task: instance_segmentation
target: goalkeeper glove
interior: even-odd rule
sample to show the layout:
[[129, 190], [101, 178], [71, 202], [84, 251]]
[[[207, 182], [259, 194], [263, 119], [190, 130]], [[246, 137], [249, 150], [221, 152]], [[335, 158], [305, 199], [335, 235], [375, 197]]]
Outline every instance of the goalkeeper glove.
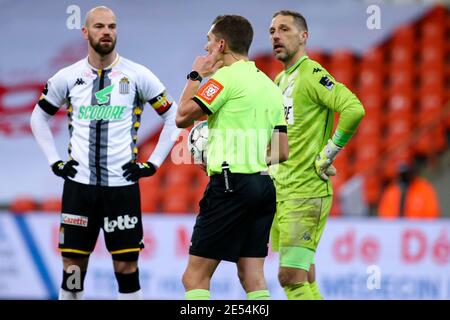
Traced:
[[121, 166], [124, 171], [123, 176], [127, 179], [125, 180], [130, 181], [137, 182], [140, 178], [145, 177], [152, 176], [156, 171], [156, 169], [154, 165], [150, 162], [146, 162], [142, 163], [138, 162], [133, 162], [133, 161]]
[[56, 162], [51, 166], [51, 167], [54, 174], [65, 179], [68, 177], [74, 178], [77, 172], [77, 170], [73, 167], [79, 165], [79, 163], [78, 162], [74, 160], [70, 160], [66, 162], [60, 160]]
[[337, 153], [343, 148], [336, 146], [330, 138], [327, 144], [321, 152], [317, 156], [315, 162], [315, 168], [318, 175], [324, 180], [328, 180], [330, 176], [336, 175], [336, 170], [332, 163], [336, 157]]

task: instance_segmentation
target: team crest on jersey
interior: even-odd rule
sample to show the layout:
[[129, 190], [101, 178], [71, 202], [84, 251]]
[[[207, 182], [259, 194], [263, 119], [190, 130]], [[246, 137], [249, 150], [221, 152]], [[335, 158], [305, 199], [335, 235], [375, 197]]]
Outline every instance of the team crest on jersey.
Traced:
[[126, 77], [122, 77], [119, 83], [119, 93], [122, 94], [129, 94], [129, 79]]

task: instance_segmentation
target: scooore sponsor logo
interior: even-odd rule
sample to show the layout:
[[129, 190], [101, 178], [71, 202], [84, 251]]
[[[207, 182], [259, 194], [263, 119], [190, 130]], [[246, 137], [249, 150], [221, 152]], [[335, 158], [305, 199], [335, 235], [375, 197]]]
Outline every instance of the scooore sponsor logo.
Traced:
[[88, 217], [77, 215], [63, 213], [61, 218], [61, 222], [64, 224], [80, 226], [87, 227], [88, 225]]
[[[123, 119], [126, 106], [114, 105], [110, 105], [110, 97], [114, 87], [114, 85], [111, 85], [95, 93], [95, 97], [97, 101], [97, 105], [81, 105], [77, 114], [77, 118], [81, 120], [118, 120]], [[120, 88], [124, 89], [123, 87]]]
[[125, 215], [123, 216], [119, 216], [118, 215], [117, 220], [111, 220], [107, 217], [104, 218], [104, 231], [109, 233], [114, 231], [116, 227], [120, 230], [133, 229], [138, 222], [138, 218], [134, 216], [135, 217], [130, 217], [129, 215]]

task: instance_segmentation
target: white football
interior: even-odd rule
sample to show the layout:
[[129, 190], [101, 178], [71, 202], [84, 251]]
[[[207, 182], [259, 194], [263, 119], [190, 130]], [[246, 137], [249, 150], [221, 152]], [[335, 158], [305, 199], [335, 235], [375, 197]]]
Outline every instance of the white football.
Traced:
[[206, 166], [207, 160], [208, 136], [208, 124], [206, 120], [196, 124], [191, 130], [188, 136], [188, 148], [193, 158], [195, 164], [205, 164]]

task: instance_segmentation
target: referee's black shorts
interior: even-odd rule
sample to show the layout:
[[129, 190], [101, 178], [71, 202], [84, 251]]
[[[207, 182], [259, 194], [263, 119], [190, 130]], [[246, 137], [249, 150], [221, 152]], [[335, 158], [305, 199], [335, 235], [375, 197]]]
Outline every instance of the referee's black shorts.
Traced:
[[224, 177], [220, 174], [211, 176], [210, 181], [200, 202], [200, 212], [197, 217], [192, 236], [189, 254], [212, 259], [236, 262], [242, 257], [266, 257], [268, 252], [268, 245], [271, 226], [276, 209], [276, 197], [274, 185], [268, 174], [240, 174], [232, 173], [231, 177], [234, 193], [225, 193]]
[[94, 249], [100, 229], [103, 229], [107, 249], [114, 257], [123, 257], [123, 254], [136, 254], [144, 247], [143, 238], [143, 232], [141, 212], [139, 184], [112, 187], [81, 184], [66, 178], [64, 183], [59, 241], [59, 250], [64, 254], [79, 254], [88, 256]]

